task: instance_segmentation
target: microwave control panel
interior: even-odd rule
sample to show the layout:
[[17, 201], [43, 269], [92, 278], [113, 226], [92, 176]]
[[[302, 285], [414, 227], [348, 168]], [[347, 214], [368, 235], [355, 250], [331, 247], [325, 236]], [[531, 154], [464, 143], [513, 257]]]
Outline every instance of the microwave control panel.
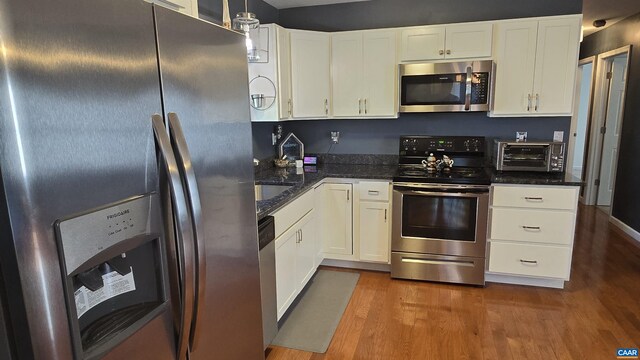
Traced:
[[488, 104], [489, 82], [489, 73], [484, 72], [482, 73], [473, 73], [473, 77], [471, 87], [471, 104]]

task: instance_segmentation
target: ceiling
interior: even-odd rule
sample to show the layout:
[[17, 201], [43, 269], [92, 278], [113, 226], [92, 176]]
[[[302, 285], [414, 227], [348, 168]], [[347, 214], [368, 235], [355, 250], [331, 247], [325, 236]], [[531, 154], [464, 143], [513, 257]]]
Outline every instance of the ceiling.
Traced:
[[369, 0], [263, 0], [275, 8], [280, 9], [309, 6], [324, 5], [343, 3], [347, 3], [363, 1], [371, 1]]
[[[629, 16], [640, 12], [640, 0], [583, 0], [583, 22], [584, 36], [588, 35], [612, 25], [617, 22]], [[263, 0], [278, 9], [323, 5], [364, 1], [371, 1], [369, 0]], [[607, 22], [606, 27], [596, 28], [592, 25], [594, 20], [605, 19]]]
[[[628, 16], [633, 15], [640, 12], [640, 0], [583, 0], [583, 22], [584, 36], [588, 35], [612, 25]], [[608, 22], [605, 27], [597, 28], [593, 27], [593, 21], [600, 19], [604, 19]]]

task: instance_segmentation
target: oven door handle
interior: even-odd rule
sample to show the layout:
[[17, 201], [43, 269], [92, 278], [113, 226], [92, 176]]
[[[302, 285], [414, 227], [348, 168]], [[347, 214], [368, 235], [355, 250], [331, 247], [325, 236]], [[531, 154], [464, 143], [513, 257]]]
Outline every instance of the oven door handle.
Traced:
[[430, 196], [452, 197], [471, 198], [478, 198], [484, 196], [488, 196], [488, 192], [477, 192], [473, 193], [471, 192], [467, 193], [463, 192], [451, 192], [453, 193], [445, 192], [423, 191], [413, 190], [409, 191], [401, 190], [393, 190], [403, 195], [407, 195]]

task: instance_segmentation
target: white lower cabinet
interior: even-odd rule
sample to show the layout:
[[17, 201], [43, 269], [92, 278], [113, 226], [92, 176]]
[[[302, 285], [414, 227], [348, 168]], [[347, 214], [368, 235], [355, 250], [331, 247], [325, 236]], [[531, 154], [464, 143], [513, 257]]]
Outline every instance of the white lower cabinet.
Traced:
[[359, 245], [360, 250], [359, 257], [360, 261], [366, 261], [387, 263], [389, 260], [389, 233], [390, 229], [389, 206], [389, 202], [379, 202], [361, 201], [359, 208]]
[[555, 287], [564, 287], [564, 281], [569, 280], [576, 220], [579, 187], [567, 186], [538, 186], [501, 184], [492, 186], [489, 235], [489, 255], [487, 281]]
[[324, 252], [327, 258], [333, 255], [353, 255], [353, 185], [340, 183], [326, 183], [322, 185], [323, 189], [323, 212], [322, 216]]
[[273, 214], [276, 237], [275, 242], [276, 274], [277, 316], [279, 320], [314, 274], [320, 262], [317, 258], [319, 239], [316, 232], [316, 216], [317, 212], [314, 208], [315, 197], [314, 191], [310, 190]]

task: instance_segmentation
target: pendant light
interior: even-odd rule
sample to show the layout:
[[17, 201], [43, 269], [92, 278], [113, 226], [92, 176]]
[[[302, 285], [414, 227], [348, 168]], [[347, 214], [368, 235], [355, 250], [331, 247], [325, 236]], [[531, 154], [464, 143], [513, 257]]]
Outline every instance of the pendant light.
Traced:
[[233, 29], [241, 32], [245, 34], [246, 39], [247, 53], [249, 61], [255, 61], [259, 60], [259, 56], [257, 47], [259, 42], [259, 27], [260, 23], [255, 14], [248, 12], [247, 0], [245, 0], [245, 11], [237, 13], [236, 17], [233, 20]]

